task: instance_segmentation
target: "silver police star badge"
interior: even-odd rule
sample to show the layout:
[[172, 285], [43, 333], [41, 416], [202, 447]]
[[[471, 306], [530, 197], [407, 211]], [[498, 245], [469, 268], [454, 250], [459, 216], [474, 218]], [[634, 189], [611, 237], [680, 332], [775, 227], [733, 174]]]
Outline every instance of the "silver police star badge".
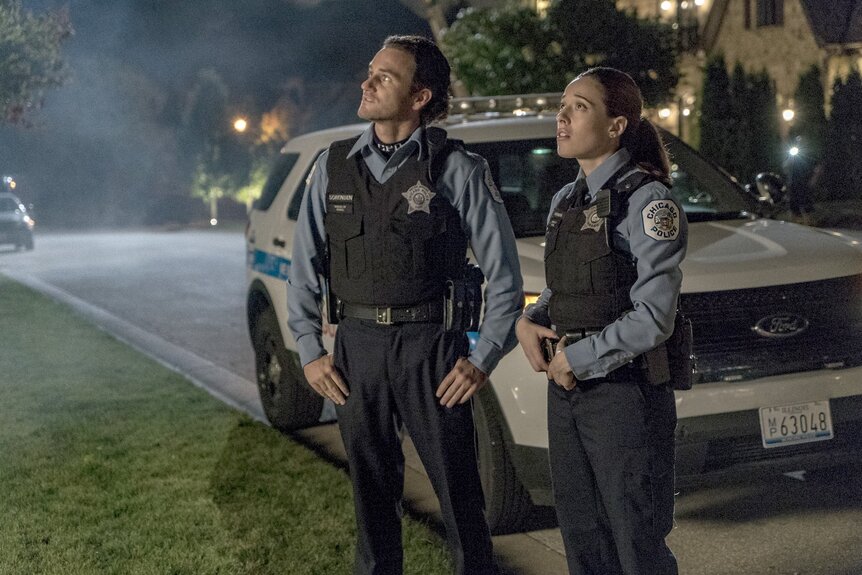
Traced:
[[597, 211], [597, 205], [594, 205], [584, 211], [585, 222], [581, 228], [582, 232], [584, 230], [591, 229], [594, 231], [598, 231], [601, 229], [604, 219], [598, 216]]
[[419, 181], [409, 189], [401, 195], [408, 201], [408, 214], [420, 211], [430, 214], [430, 201], [437, 195]]

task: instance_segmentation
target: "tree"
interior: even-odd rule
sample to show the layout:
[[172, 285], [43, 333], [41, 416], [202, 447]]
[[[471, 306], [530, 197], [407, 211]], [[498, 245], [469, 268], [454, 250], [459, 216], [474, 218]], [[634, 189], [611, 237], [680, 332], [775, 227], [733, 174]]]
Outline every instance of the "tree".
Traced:
[[46, 89], [61, 85], [65, 78], [65, 67], [60, 54], [60, 44], [73, 33], [66, 10], [37, 15], [24, 10], [20, 0], [0, 0], [0, 113], [3, 121], [10, 123], [20, 123], [27, 112], [39, 107]]
[[848, 199], [859, 199], [862, 195], [862, 164], [858, 161], [862, 156], [862, 80], [858, 71], [853, 70], [844, 81], [837, 79], [834, 84], [832, 99], [832, 110], [828, 122], [826, 148], [829, 152], [826, 156], [824, 174], [826, 175], [827, 199], [843, 200]]
[[550, 21], [540, 19], [532, 9], [514, 5], [502, 8], [486, 9], [469, 8], [459, 12], [457, 19], [445, 34], [443, 47], [457, 76], [472, 94], [497, 95], [536, 92], [561, 92], [568, 70], [583, 67], [583, 60], [574, 61], [563, 56], [562, 47], [554, 30], [550, 29]]
[[533, 10], [511, 3], [502, 7], [485, 9], [467, 8], [461, 12], [444, 37], [443, 48], [449, 57], [456, 74], [474, 95], [510, 94], [533, 92], [561, 92], [566, 82], [588, 67], [602, 65], [616, 67], [629, 73], [640, 86], [647, 104], [655, 105], [667, 99], [678, 78], [673, 32], [669, 26], [655, 21], [644, 21], [616, 9], [613, 2], [605, 0], [558, 0], [544, 20]]
[[764, 171], [774, 171], [780, 169], [780, 138], [777, 120], [776, 96], [773, 83], [767, 72], [747, 73], [739, 63], [735, 64], [732, 76], [728, 76], [723, 56], [719, 55], [709, 61], [706, 68], [700, 117], [700, 152], [724, 168], [742, 182], [752, 182], [757, 174]]
[[251, 166], [250, 143], [243, 140], [243, 135], [234, 132], [231, 122], [227, 88], [221, 78], [213, 69], [200, 71], [196, 84], [189, 95], [183, 120], [184, 129], [181, 140], [186, 152], [193, 160], [194, 175], [191, 194], [202, 199], [210, 208], [211, 219], [217, 220], [218, 200], [223, 197], [235, 197], [247, 183]]
[[732, 109], [730, 95], [730, 80], [723, 55], [719, 55], [713, 57], [707, 62], [701, 100], [700, 121], [700, 150], [704, 155], [720, 165], [726, 165], [728, 159], [731, 154], [734, 114]]
[[778, 172], [781, 167], [781, 138], [779, 130], [777, 101], [774, 83], [767, 72], [763, 70], [749, 75], [748, 92], [744, 101], [749, 103], [747, 107], [740, 105], [740, 112], [748, 119], [745, 137], [748, 139], [750, 152], [740, 173], [743, 182], [753, 182], [756, 175], [761, 172], [767, 171]]
[[827, 127], [827, 119], [825, 113], [825, 99], [820, 68], [815, 64], [801, 75], [794, 95], [796, 110], [794, 125], [791, 131], [791, 137], [799, 136], [802, 140], [804, 149], [799, 153], [806, 153], [815, 164], [822, 160], [823, 156]]
[[[668, 100], [679, 79], [676, 63], [677, 57], [675, 35], [671, 26], [656, 20], [642, 20], [631, 14], [618, 10], [614, 2], [603, 0], [558, 0], [549, 12], [548, 18], [561, 37], [563, 53], [569, 57], [582, 58], [590, 66], [609, 66], [625, 71], [634, 78], [641, 90], [645, 101], [651, 107]], [[581, 68], [574, 68], [569, 75], [580, 72]]]

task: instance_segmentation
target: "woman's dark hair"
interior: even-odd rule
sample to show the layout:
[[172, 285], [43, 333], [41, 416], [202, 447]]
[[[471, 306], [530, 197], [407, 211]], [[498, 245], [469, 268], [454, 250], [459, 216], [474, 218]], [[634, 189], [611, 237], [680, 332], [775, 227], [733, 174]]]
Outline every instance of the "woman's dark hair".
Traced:
[[607, 67], [597, 67], [586, 70], [575, 79], [590, 76], [602, 85], [604, 92], [604, 101], [609, 117], [621, 116], [626, 118], [627, 126], [622, 135], [620, 145], [628, 150], [636, 164], [652, 173], [666, 185], [670, 184], [669, 172], [670, 168], [669, 157], [660, 135], [654, 125], [647, 119], [642, 116], [643, 102], [640, 90], [632, 78], [626, 73], [616, 69]]
[[415, 63], [415, 71], [412, 83], [412, 89], [416, 91], [427, 88], [431, 91], [432, 95], [431, 99], [420, 112], [420, 120], [423, 125], [438, 120], [447, 118], [449, 108], [450, 66], [447, 60], [435, 43], [424, 37], [413, 35], [394, 35], [387, 37], [383, 44], [383, 48], [394, 48], [407, 52], [413, 56]]

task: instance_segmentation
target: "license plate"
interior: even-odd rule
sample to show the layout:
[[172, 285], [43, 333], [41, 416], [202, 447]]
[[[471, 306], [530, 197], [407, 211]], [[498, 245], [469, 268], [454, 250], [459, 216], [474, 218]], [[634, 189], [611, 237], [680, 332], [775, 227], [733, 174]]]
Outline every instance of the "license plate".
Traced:
[[828, 400], [784, 406], [759, 408], [763, 447], [768, 448], [832, 439], [834, 438], [830, 407]]

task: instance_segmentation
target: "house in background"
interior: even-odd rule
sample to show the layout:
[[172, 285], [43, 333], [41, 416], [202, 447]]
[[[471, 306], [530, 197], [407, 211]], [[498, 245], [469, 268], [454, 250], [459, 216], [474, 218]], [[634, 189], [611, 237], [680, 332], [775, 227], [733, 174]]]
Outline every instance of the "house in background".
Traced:
[[813, 65], [818, 65], [823, 73], [825, 95], [828, 103], [833, 82], [838, 78], [844, 78], [853, 69], [862, 71], [862, 0], [715, 0], [702, 29], [702, 45], [707, 54], [723, 53], [728, 66], [732, 68], [738, 60], [748, 72], [766, 70], [775, 83], [780, 109], [793, 110], [793, 98], [800, 76]]

